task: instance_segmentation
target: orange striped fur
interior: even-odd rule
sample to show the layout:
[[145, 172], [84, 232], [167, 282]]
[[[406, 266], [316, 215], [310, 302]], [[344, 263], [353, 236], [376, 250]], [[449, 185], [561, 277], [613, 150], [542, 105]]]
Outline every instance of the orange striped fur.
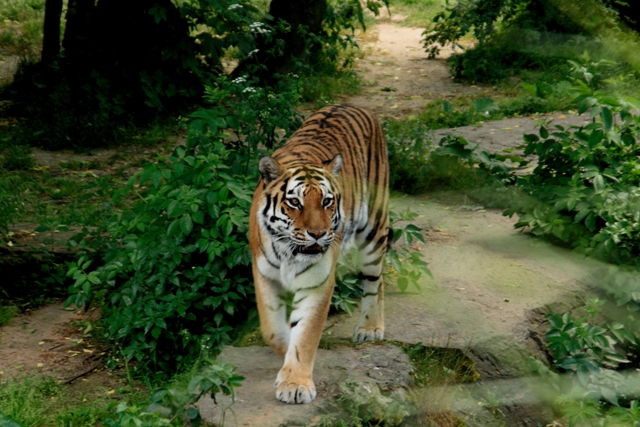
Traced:
[[[352, 337], [355, 342], [371, 341], [384, 338], [384, 324], [382, 275], [389, 231], [388, 223], [389, 177], [386, 145], [380, 123], [369, 111], [351, 105], [344, 104], [325, 107], [308, 118], [282, 148], [260, 160], [261, 179], [254, 193], [250, 219], [250, 244], [253, 257], [253, 273], [262, 334], [271, 347], [285, 362], [276, 379], [276, 398], [287, 403], [308, 403], [315, 399], [316, 393], [312, 375], [314, 358], [327, 316], [335, 283], [335, 269], [339, 254], [355, 244], [359, 250], [364, 291], [361, 303], [361, 317]], [[288, 318], [285, 298], [293, 294], [292, 310]]]

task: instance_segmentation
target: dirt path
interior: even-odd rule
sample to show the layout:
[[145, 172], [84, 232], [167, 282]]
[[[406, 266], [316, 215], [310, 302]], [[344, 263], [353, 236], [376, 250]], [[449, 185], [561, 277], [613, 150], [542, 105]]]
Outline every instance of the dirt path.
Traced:
[[100, 354], [83, 339], [81, 324], [87, 317], [72, 311], [64, 310], [61, 303], [55, 303], [35, 311], [20, 315], [14, 318], [9, 325], [3, 327], [0, 336], [0, 370], [6, 375], [16, 375], [21, 371], [35, 371], [47, 375], [53, 375], [63, 379], [67, 379], [87, 368], [91, 364], [91, 360], [87, 360], [91, 355]]
[[62, 302], [55, 302], [34, 311], [29, 311], [13, 318], [9, 324], [0, 328], [0, 381], [34, 374], [53, 378], [71, 385], [70, 391], [81, 393], [87, 397], [109, 395], [125, 384], [125, 380], [105, 369], [103, 362], [106, 349], [91, 339], [91, 324], [99, 317], [98, 313], [92, 310], [86, 313], [75, 310], [64, 310]]
[[380, 23], [370, 30], [361, 43], [366, 54], [365, 58], [357, 62], [356, 68], [365, 82], [363, 93], [350, 98], [348, 102], [370, 109], [382, 118], [400, 118], [415, 114], [426, 102], [443, 98], [454, 98], [461, 95], [468, 95], [482, 92], [486, 87], [464, 85], [454, 82], [451, 77], [445, 59], [452, 53], [450, 49], [443, 49], [437, 59], [429, 60], [422, 46], [422, 29], [403, 27], [390, 23]]

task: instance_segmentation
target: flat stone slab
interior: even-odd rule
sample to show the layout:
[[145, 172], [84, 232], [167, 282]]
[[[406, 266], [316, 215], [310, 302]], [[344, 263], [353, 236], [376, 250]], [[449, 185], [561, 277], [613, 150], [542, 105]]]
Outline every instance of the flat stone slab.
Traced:
[[278, 372], [282, 365], [282, 360], [268, 347], [245, 347], [241, 348], [226, 346], [217, 360], [237, 366], [236, 373], [245, 377], [242, 386], [237, 389], [236, 401], [232, 406], [229, 398], [217, 396], [218, 405], [208, 396], [200, 400], [197, 405], [204, 420], [215, 423], [220, 423], [224, 412], [226, 425], [271, 427], [288, 426], [302, 426], [318, 422], [324, 414], [336, 415], [341, 412], [340, 405], [337, 399], [350, 393], [361, 402], [371, 399], [374, 406], [381, 406], [383, 411], [385, 403], [391, 403], [392, 399], [383, 395], [402, 396], [405, 390], [412, 385], [412, 370], [410, 360], [400, 348], [389, 344], [364, 344], [357, 347], [337, 346], [330, 350], [319, 349], [315, 359], [314, 378], [318, 394], [317, 399], [312, 403], [299, 405], [282, 403], [276, 399], [274, 383]]
[[533, 115], [528, 117], [518, 117], [484, 122], [480, 124], [435, 130], [433, 133], [435, 142], [439, 142], [441, 138], [447, 135], [455, 135], [464, 137], [468, 141], [478, 144], [481, 148], [490, 152], [497, 152], [509, 148], [514, 148], [525, 144], [523, 134], [538, 134], [539, 128], [537, 124], [541, 121], [551, 120], [551, 128], [557, 124], [566, 128], [573, 126], [583, 126], [590, 123], [588, 114], [578, 115], [574, 114], [557, 112], [552, 114]]

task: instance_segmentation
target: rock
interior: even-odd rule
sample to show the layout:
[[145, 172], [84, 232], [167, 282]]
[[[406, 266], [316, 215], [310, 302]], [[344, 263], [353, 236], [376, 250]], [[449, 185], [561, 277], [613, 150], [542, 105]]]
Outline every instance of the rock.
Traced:
[[211, 422], [220, 422], [223, 416], [239, 426], [255, 426], [268, 427], [313, 425], [329, 414], [333, 416], [348, 416], [347, 410], [358, 411], [361, 417], [378, 420], [388, 419], [396, 424], [409, 413], [407, 391], [413, 383], [411, 363], [406, 354], [398, 347], [388, 344], [365, 344], [357, 347], [338, 346], [331, 350], [318, 349], [315, 362], [314, 375], [318, 396], [312, 404], [300, 405], [285, 404], [276, 400], [274, 382], [283, 362], [267, 347], [225, 347], [218, 360], [238, 366], [236, 373], [245, 377], [243, 384], [237, 391], [236, 401], [232, 406], [229, 398], [217, 398], [218, 405], [208, 396], [200, 400], [197, 404], [204, 420]]

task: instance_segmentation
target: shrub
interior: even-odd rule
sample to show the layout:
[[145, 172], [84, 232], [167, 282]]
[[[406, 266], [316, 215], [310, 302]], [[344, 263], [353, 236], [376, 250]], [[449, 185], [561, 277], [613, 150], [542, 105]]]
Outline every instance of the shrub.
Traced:
[[[563, 59], [570, 59], [586, 49], [593, 52], [604, 50], [601, 42], [592, 36], [609, 35], [612, 30], [620, 32], [616, 11], [609, 6], [613, 3], [623, 3], [598, 0], [565, 1], [527, 0], [465, 0], [457, 3], [435, 17], [432, 25], [423, 33], [425, 50], [433, 57], [439, 52], [441, 46], [449, 44], [462, 49], [461, 53], [453, 55], [449, 60], [453, 76], [476, 82], [493, 82], [507, 78], [512, 71], [527, 68], [547, 68]], [[469, 49], [464, 49], [458, 41], [471, 32], [478, 43]], [[589, 10], [590, 14], [584, 14], [583, 10]]]
[[[227, 115], [223, 107], [207, 110], [207, 120], [200, 118], [191, 123], [186, 146], [179, 146], [169, 158], [146, 166], [143, 171], [130, 180], [121, 197], [131, 193], [138, 194], [141, 202], [112, 220], [106, 229], [111, 235], [101, 241], [107, 248], [98, 267], [90, 270], [92, 262], [86, 255], [71, 265], [68, 275], [76, 279], [67, 303], [85, 307], [95, 299], [103, 303], [103, 315], [108, 340], [120, 350], [125, 360], [137, 360], [137, 372], [161, 371], [169, 373], [192, 363], [200, 354], [218, 350], [228, 339], [233, 326], [243, 320], [253, 307], [249, 265], [250, 259], [246, 237], [253, 180], [230, 172], [231, 154], [222, 142]], [[89, 250], [89, 241], [83, 244]]]
[[[525, 164], [524, 160], [517, 155], [505, 154], [491, 154], [478, 148], [477, 144], [468, 142], [460, 136], [446, 135], [435, 145], [427, 127], [419, 122], [409, 126], [401, 122], [387, 122], [383, 125], [386, 135], [390, 168], [390, 188], [409, 193], [416, 193], [439, 187], [451, 189], [472, 189], [482, 185], [493, 185], [495, 180], [508, 182], [514, 180], [511, 175], [512, 165], [504, 163], [507, 159], [513, 164]], [[486, 97], [475, 101], [465, 114], [486, 118], [498, 106]], [[492, 178], [487, 179], [490, 174]]]
[[538, 164], [532, 175], [521, 178], [518, 184], [541, 202], [535, 205], [508, 210], [507, 214], [520, 213], [520, 219], [516, 227], [530, 226], [536, 234], [552, 235], [590, 255], [618, 263], [634, 263], [640, 253], [640, 230], [637, 217], [640, 206], [640, 165], [638, 158], [640, 151], [637, 141], [640, 124], [640, 118], [632, 114], [632, 109], [640, 107], [633, 100], [614, 95], [606, 91], [594, 89], [590, 84], [592, 74], [576, 65], [576, 70], [584, 74], [586, 81], [576, 79], [571, 91], [578, 96], [573, 100], [578, 106], [578, 113], [590, 112], [593, 122], [586, 126], [565, 128], [559, 125], [550, 126], [546, 124], [540, 127], [539, 135], [531, 134], [524, 136], [527, 143], [525, 154], [538, 154]]
[[390, 174], [390, 188], [410, 193], [415, 193], [426, 190], [431, 182], [431, 177], [428, 156], [434, 148], [426, 125], [416, 124], [410, 127], [406, 127], [399, 123], [386, 122], [383, 124], [387, 142]]

